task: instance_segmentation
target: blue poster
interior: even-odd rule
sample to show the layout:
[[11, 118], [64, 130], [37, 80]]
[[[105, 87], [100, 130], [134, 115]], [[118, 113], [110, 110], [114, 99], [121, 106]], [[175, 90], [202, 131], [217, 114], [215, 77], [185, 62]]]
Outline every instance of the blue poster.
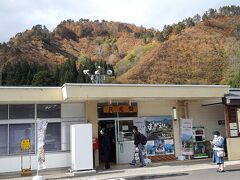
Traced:
[[146, 147], [147, 145], [147, 156], [154, 156], [155, 154], [155, 150], [154, 141], [148, 141]]
[[159, 140], [154, 140], [155, 151], [156, 155], [166, 154], [165, 153], [165, 147], [164, 140], [162, 139], [157, 139]]
[[174, 143], [173, 139], [166, 139], [168, 140], [164, 140], [165, 148], [166, 155], [167, 154], [174, 154]]

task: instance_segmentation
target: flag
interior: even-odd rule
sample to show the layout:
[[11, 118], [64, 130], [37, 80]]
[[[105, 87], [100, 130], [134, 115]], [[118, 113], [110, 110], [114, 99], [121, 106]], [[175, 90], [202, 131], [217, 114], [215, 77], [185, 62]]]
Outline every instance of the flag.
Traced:
[[38, 170], [43, 169], [47, 168], [46, 167], [45, 162], [45, 153], [44, 148], [45, 140], [45, 136], [48, 122], [47, 121], [42, 119], [38, 119], [38, 124], [37, 128], [38, 132], [38, 144], [37, 149], [38, 165]]

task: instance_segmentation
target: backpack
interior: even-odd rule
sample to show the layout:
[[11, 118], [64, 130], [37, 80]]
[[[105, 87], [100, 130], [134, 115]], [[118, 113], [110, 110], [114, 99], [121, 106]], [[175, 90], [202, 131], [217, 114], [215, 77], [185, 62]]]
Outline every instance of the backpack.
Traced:
[[142, 141], [140, 141], [142, 145], [146, 145], [147, 141], [147, 137], [145, 135], [141, 134], [140, 135], [140, 140]]

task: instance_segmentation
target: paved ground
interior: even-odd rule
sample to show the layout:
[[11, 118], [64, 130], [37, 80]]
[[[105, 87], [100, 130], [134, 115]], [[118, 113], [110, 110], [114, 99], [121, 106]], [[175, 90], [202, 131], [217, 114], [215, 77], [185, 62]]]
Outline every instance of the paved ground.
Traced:
[[200, 170], [188, 171], [176, 173], [169, 173], [157, 175], [141, 176], [130, 177], [126, 178], [122, 178], [122, 180], [145, 180], [149, 179], [156, 180], [198, 180], [228, 180], [240, 180], [240, 165], [236, 166], [229, 166], [226, 168], [226, 172], [222, 173], [217, 173], [214, 169]]
[[[179, 161], [159, 163], [155, 163], [151, 164], [147, 167], [142, 168], [136, 167], [132, 168], [127, 165], [122, 165], [112, 166], [111, 170], [105, 171], [99, 170], [95, 173], [90, 175], [84, 175], [80, 177], [72, 177], [70, 173], [67, 172], [67, 169], [48, 170], [39, 173], [47, 179], [55, 179], [88, 180], [143, 180], [147, 179], [160, 180], [164, 179], [169, 180], [216, 180], [240, 180], [240, 161], [226, 161], [226, 173], [216, 173], [216, 165], [212, 164], [210, 160], [190, 160], [186, 161]], [[5, 173], [0, 175], [0, 179], [30, 180], [33, 178], [31, 177], [20, 177], [19, 174], [13, 173]]]

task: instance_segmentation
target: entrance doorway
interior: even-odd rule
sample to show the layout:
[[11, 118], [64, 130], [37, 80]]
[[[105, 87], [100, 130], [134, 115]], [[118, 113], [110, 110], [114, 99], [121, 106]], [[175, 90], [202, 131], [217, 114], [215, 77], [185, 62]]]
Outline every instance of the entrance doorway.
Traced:
[[[98, 124], [99, 124], [99, 128], [105, 128], [105, 130], [109, 137], [110, 143], [110, 148], [109, 146], [110, 151], [109, 158], [111, 163], [116, 163], [116, 132], [115, 120], [100, 120]], [[100, 142], [99, 151], [99, 156], [100, 164], [104, 162], [103, 160], [104, 158], [102, 157], [103, 147], [101, 147], [101, 136], [99, 133], [99, 144]]]
[[[98, 122], [99, 128], [105, 128], [106, 132], [109, 136], [110, 142], [110, 153], [109, 155], [111, 164], [112, 163], [123, 164], [128, 163], [130, 162], [133, 156], [134, 150], [135, 150], [133, 140], [133, 135], [132, 131], [133, 125], [133, 118], [118, 118], [114, 119], [109, 119], [99, 120]], [[99, 140], [100, 144], [99, 148], [99, 156], [100, 164], [103, 163], [102, 151], [100, 133], [99, 136]]]

